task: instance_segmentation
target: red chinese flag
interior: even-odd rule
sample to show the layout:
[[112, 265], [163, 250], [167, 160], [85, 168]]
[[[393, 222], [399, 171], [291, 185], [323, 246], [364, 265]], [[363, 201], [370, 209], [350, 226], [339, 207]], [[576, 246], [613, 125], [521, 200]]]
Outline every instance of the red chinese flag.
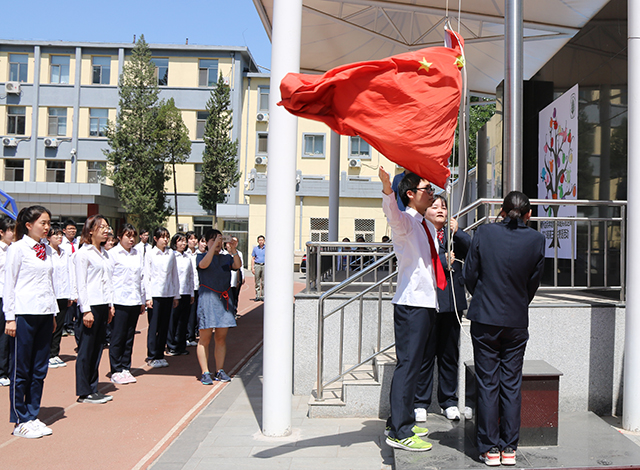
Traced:
[[462, 80], [460, 70], [463, 65], [461, 50], [462, 38], [456, 40], [455, 32], [447, 31], [454, 47], [433, 47], [393, 56], [383, 60], [356, 63], [335, 68], [321, 76], [289, 73], [285, 76], [280, 86], [282, 101], [278, 103], [294, 115], [323, 122], [340, 135], [359, 136], [389, 159], [443, 188], [449, 175], [448, 160], [452, 150], [461, 96]]

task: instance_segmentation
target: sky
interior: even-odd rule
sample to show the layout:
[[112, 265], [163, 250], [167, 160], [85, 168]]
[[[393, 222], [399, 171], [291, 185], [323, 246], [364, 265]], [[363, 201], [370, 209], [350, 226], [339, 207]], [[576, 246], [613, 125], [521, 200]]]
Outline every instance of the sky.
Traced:
[[184, 44], [188, 37], [189, 44], [223, 46], [247, 46], [257, 64], [270, 69], [271, 45], [252, 0], [217, 0], [184, 2], [161, 0], [152, 1], [134, 0], [110, 0], [104, 3], [73, 0], [66, 0], [53, 4], [49, 1], [39, 0], [28, 0], [20, 4], [22, 13], [19, 21], [2, 21], [0, 28], [0, 39], [88, 42], [132, 42], [134, 36], [144, 34], [147, 43]]

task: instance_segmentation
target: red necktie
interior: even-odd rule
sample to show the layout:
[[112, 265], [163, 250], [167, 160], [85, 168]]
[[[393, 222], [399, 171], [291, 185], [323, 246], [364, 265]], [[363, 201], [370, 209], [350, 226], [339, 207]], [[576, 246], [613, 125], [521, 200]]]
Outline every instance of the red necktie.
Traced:
[[439, 242], [443, 244], [444, 244], [444, 228], [441, 228], [438, 232], [437, 234]]
[[34, 245], [34, 249], [36, 252], [36, 256], [41, 260], [45, 260], [46, 256], [46, 251], [45, 247], [43, 243], [37, 243]]
[[72, 250], [72, 254], [75, 253], [75, 249], [73, 241], [71, 243]]
[[422, 223], [425, 230], [430, 247], [432, 265], [434, 269], [437, 285], [439, 289], [444, 290], [446, 287], [447, 283], [444, 271], [441, 263], [432, 237], [429, 231], [425, 220], [423, 218]]

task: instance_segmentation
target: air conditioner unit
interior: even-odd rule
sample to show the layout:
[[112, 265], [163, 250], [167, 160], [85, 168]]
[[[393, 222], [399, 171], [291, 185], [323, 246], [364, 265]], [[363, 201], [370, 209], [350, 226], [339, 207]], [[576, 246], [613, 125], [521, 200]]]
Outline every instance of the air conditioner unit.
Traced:
[[269, 114], [265, 112], [260, 112], [262, 113], [258, 113], [256, 118], [258, 122], [263, 122], [268, 123], [269, 119]]
[[49, 137], [44, 139], [44, 143], [45, 147], [54, 148], [58, 147], [59, 146], [60, 140], [56, 138], [53, 138]]
[[179, 232], [187, 232], [189, 229], [189, 224], [187, 223], [180, 223], [176, 225]]
[[2, 140], [2, 142], [3, 146], [8, 147], [16, 147], [18, 143], [18, 142], [15, 138], [9, 137], [4, 137]]
[[362, 162], [361, 159], [357, 159], [353, 158], [349, 160], [349, 167], [352, 168], [359, 168], [362, 166]]
[[257, 156], [255, 159], [255, 164], [258, 165], [267, 165], [268, 161], [268, 157], [264, 156]]
[[19, 82], [6, 82], [5, 85], [5, 91], [6, 93], [10, 93], [19, 94], [21, 91], [21, 87]]

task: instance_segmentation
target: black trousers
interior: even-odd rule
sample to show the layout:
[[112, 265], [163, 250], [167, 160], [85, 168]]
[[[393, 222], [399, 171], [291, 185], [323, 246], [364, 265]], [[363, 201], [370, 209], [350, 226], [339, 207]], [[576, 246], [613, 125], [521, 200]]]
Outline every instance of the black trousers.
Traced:
[[5, 329], [5, 316], [4, 316], [2, 299], [0, 297], [0, 378], [9, 377], [9, 336], [4, 333]]
[[390, 438], [404, 439], [413, 435], [412, 427], [415, 423], [414, 408], [414, 399], [421, 367], [425, 353], [428, 338], [431, 328], [435, 321], [436, 310], [432, 308], [416, 307], [395, 304], [394, 309], [394, 325], [397, 361], [391, 385], [390, 398], [391, 415], [386, 423], [390, 428]]
[[191, 296], [190, 294], [181, 295], [177, 308], [172, 309], [169, 325], [167, 340], [167, 345], [168, 349], [178, 352], [186, 351], [187, 327], [191, 310]]
[[[99, 373], [99, 366], [102, 354], [105, 339], [109, 308], [108, 304], [101, 304], [103, 305], [91, 306], [91, 311], [94, 317], [94, 322], [91, 328], [87, 328], [83, 323], [76, 362], [76, 395], [83, 396], [97, 392]], [[78, 316], [83, 316], [80, 312]]]
[[54, 330], [51, 342], [50, 357], [51, 358], [57, 357], [60, 352], [60, 344], [65, 321], [68, 308], [68, 299], [57, 299], [57, 302], [59, 310], [58, 314], [56, 316], [56, 329]]
[[147, 310], [150, 318], [149, 325], [147, 343], [147, 359], [163, 359], [172, 307], [173, 297], [153, 297], [153, 307], [150, 312]]
[[191, 306], [190, 313], [187, 325], [187, 336], [186, 341], [196, 341], [197, 331], [198, 331], [197, 326], [197, 316], [198, 294], [199, 290], [194, 290], [194, 302]]
[[112, 373], [120, 372], [131, 369], [131, 359], [136, 327], [141, 310], [141, 306], [127, 306], [115, 304], [115, 316], [111, 322], [112, 328], [112, 332], [109, 350], [110, 367]]
[[487, 325], [472, 321], [471, 326], [471, 335], [474, 353], [477, 391], [477, 446], [480, 453], [486, 452], [495, 446], [502, 450], [508, 447], [517, 448], [519, 437], [521, 405], [521, 393], [523, 360], [526, 346], [529, 336], [527, 328], [511, 328]]
[[456, 312], [437, 312], [435, 322], [428, 340], [426, 349], [421, 368], [415, 400], [415, 407], [428, 409], [431, 404], [435, 363], [437, 356], [438, 368], [438, 404], [444, 409], [459, 404], [457, 395], [460, 325]]

